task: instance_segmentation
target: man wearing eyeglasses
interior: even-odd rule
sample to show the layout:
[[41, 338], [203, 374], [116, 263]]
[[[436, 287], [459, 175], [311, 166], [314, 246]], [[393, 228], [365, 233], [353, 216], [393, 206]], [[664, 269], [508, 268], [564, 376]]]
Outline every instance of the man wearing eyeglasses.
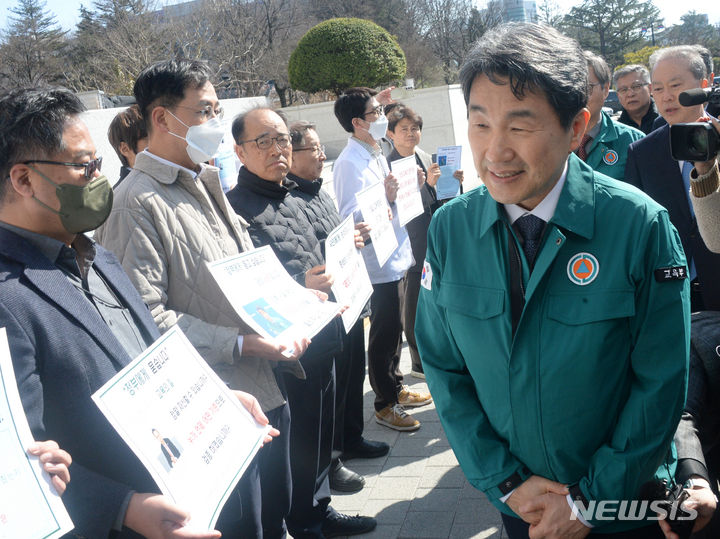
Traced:
[[[64, 89], [19, 89], [0, 98], [0, 295], [0, 327], [6, 328], [19, 393], [34, 437], [40, 441], [51, 436], [72, 455], [71, 479], [63, 499], [75, 526], [73, 536], [98, 538], [165, 537], [169, 529], [186, 538], [207, 539], [220, 537], [216, 531], [194, 533], [183, 526], [190, 515], [160, 493], [146, 469], [93, 403], [91, 396], [160, 336], [157, 327], [142, 300], [113, 255], [84, 235], [106, 220], [114, 199], [108, 179], [100, 174], [101, 162], [87, 128], [80, 118], [84, 108], [76, 96]], [[256, 400], [245, 394], [248, 409], [257, 408]], [[58, 455], [46, 442], [41, 447]]]
[[[289, 479], [288, 442], [289, 412], [282, 389], [282, 377], [274, 372], [280, 366], [301, 377], [305, 374], [297, 360], [307, 346], [307, 341], [296, 344], [295, 353], [288, 358], [282, 355], [283, 348], [258, 336], [243, 323], [210, 274], [206, 264], [253, 248], [245, 222], [238, 217], [227, 202], [221, 186], [218, 169], [204, 164], [216, 153], [225, 131], [218, 99], [210, 79], [211, 73], [205, 62], [163, 61], [148, 67], [139, 75], [134, 88], [135, 97], [148, 130], [148, 148], [137, 155], [134, 168], [115, 192], [115, 204], [108, 221], [95, 232], [97, 240], [116, 254], [147, 305], [161, 332], [178, 324], [202, 356], [232, 389], [242, 389], [256, 396], [272, 424], [281, 431], [280, 438], [260, 451], [238, 485], [237, 494], [230, 497], [228, 505], [242, 505], [234, 513], [236, 528], [224, 535], [248, 537], [280, 537], [285, 533], [284, 519], [289, 510]], [[262, 498], [273, 501], [261, 506]]]
[[[330, 293], [333, 282], [332, 275], [325, 273], [324, 256], [312, 225], [295, 198], [289, 193], [298, 186], [286, 177], [294, 160], [290, 134], [284, 118], [268, 108], [256, 108], [237, 116], [233, 121], [232, 130], [236, 153], [243, 165], [239, 171], [237, 185], [227, 193], [228, 200], [235, 211], [249, 223], [249, 232], [255, 246], [269, 245], [289, 274], [304, 287]], [[290, 443], [292, 478], [292, 503], [287, 522], [292, 537], [317, 538], [353, 535], [368, 532], [375, 528], [377, 522], [373, 518], [339, 514], [330, 505], [329, 473], [333, 438], [335, 387], [335, 357], [341, 351], [343, 327], [337, 317], [314, 337], [301, 361], [306, 374], [305, 381], [287, 375], [285, 380], [291, 416]]]
[[691, 162], [673, 160], [670, 149], [670, 126], [680, 123], [694, 122], [706, 114], [702, 104], [683, 106], [679, 101], [679, 96], [683, 91], [708, 86], [707, 68], [696, 46], [675, 46], [657, 50], [650, 56], [652, 90], [659, 112], [668, 125], [662, 126], [643, 139], [629, 146], [625, 180], [643, 191], [667, 209], [671, 220], [679, 234], [688, 263], [688, 271], [691, 282], [691, 307], [693, 312], [703, 310], [720, 310], [720, 282], [716, 277], [720, 268], [720, 255], [709, 252], [700, 235], [689, 197], [693, 166]]
[[653, 123], [659, 114], [650, 93], [650, 73], [643, 65], [633, 64], [617, 69], [613, 75], [613, 80], [623, 111], [618, 120], [619, 122], [641, 130], [647, 135], [653, 130]]
[[592, 168], [596, 171], [616, 179], [624, 179], [628, 148], [631, 143], [642, 138], [644, 134], [639, 130], [614, 121], [606, 112], [602, 111], [603, 104], [608, 95], [610, 85], [611, 73], [607, 64], [603, 58], [589, 51], [584, 51], [584, 55], [588, 68], [589, 93], [587, 107], [590, 112], [590, 118], [584, 135], [575, 153]]
[[[364, 334], [364, 323], [367, 313], [363, 312], [355, 324], [343, 338], [343, 351], [336, 358], [336, 383], [335, 426], [332, 463], [329, 477], [331, 489], [347, 492], [355, 492], [361, 490], [365, 484], [364, 478], [344, 466], [343, 461], [355, 458], [377, 458], [386, 455], [389, 450], [388, 443], [365, 439], [363, 435], [364, 428], [363, 407], [363, 388], [366, 368]], [[307, 121], [296, 121], [289, 126], [293, 149], [292, 162], [288, 178], [298, 185], [289, 193], [296, 198], [312, 225], [316, 236], [323, 247], [328, 236], [342, 221], [331, 195], [323, 187], [322, 171], [326, 159], [325, 146], [321, 144], [315, 124]], [[369, 234], [369, 226], [362, 222], [356, 224], [356, 248], [364, 248], [361, 234]]]

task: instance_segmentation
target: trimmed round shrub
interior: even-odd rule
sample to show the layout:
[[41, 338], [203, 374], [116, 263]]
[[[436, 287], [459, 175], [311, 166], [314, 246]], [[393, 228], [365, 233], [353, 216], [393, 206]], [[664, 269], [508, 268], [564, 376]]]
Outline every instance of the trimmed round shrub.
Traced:
[[383, 28], [368, 20], [352, 18], [338, 18], [325, 21], [312, 28], [304, 35], [291, 55], [288, 68], [290, 85], [295, 89], [311, 93], [324, 90], [332, 90], [337, 96], [346, 88], [357, 86], [374, 87], [404, 78], [406, 71], [406, 61], [404, 53], [392, 35]]

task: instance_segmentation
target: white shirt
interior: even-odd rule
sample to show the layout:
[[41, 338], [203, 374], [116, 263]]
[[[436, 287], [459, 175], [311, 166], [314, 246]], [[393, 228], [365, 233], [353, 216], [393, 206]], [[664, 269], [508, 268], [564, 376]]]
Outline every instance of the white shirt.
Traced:
[[[383, 154], [373, 155], [358, 141], [351, 136], [348, 143], [335, 162], [333, 167], [334, 187], [339, 212], [343, 219], [352, 214], [358, 223], [362, 218], [355, 195], [360, 191], [374, 184], [383, 182], [390, 170]], [[399, 245], [384, 265], [380, 266], [372, 246], [363, 249], [362, 253], [372, 284], [387, 283], [400, 280], [414, 263], [410, 242], [406, 229], [399, 224], [398, 211], [393, 211], [392, 225]]]
[[511, 225], [519, 218], [525, 215], [531, 214], [541, 219], [546, 223], [553, 217], [559, 198], [561, 192], [566, 179], [567, 169], [567, 160], [562, 173], [555, 186], [551, 190], [536, 207], [529, 211], [516, 204], [504, 204], [505, 209]]
[[193, 179], [197, 178], [198, 172], [195, 171], [182, 166], [178, 164], [165, 159], [153, 154], [146, 149], [139, 153], [142, 153], [158, 161], [159, 162], [169, 166], [183, 170], [189, 174], [190, 174]]

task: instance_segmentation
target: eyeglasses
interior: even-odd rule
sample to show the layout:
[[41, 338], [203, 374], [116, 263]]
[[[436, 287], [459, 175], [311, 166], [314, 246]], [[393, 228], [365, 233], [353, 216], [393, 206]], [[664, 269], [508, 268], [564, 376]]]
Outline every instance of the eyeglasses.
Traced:
[[250, 142], [255, 142], [259, 150], [268, 150], [275, 144], [278, 148], [283, 149], [287, 148], [291, 142], [291, 137], [287, 134], [282, 134], [275, 137], [264, 135], [254, 139], [238, 142], [238, 144], [244, 144]]
[[632, 86], [619, 88], [618, 87], [617, 92], [620, 95], [625, 95], [628, 91], [632, 90], [633, 92], [637, 92], [639, 91], [644, 87], [648, 85], [648, 83], [643, 83], [637, 82], [630, 85]]
[[383, 105], [379, 105], [368, 111], [367, 110], [364, 114], [363, 112], [363, 117], [371, 114], [374, 114], [378, 116], [382, 115], [383, 111]]
[[294, 148], [293, 147], [293, 152], [308, 151], [313, 151], [313, 152], [318, 154], [323, 153], [324, 155], [325, 151], [325, 147], [324, 145], [320, 145], [318, 146]]
[[596, 83], [588, 83], [589, 88], [591, 93], [593, 91], [595, 87], [601, 87], [602, 85], [602, 83], [598, 82]]
[[205, 106], [200, 110], [195, 109], [194, 107], [190, 107], [177, 105], [163, 105], [169, 108], [173, 107], [177, 108], [181, 108], [192, 111], [196, 114], [199, 115], [202, 120], [205, 121], [215, 116], [219, 119], [222, 119], [224, 116], [224, 109], [221, 107], [215, 108], [210, 105]]
[[35, 163], [56, 165], [74, 167], [85, 167], [84, 177], [89, 180], [93, 178], [95, 172], [101, 170], [102, 161], [102, 157], [98, 157], [85, 163], [81, 163], [63, 162], [47, 160], [31, 160], [25, 161], [21, 164], [28, 164]]

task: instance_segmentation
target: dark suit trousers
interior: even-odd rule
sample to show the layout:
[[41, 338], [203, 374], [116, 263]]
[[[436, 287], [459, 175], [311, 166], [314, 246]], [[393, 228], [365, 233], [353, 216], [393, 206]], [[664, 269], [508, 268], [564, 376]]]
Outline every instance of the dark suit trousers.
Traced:
[[377, 412], [398, 402], [398, 394], [402, 386], [403, 376], [399, 369], [399, 365], [402, 343], [402, 329], [400, 307], [400, 285], [402, 280], [373, 285], [374, 290], [371, 298], [371, 321], [368, 346], [368, 366], [370, 383], [376, 395], [374, 406]]
[[[665, 537], [657, 523], [629, 531], [611, 534], [595, 533], [590, 533], [589, 537], [600, 539], [663, 539]], [[529, 524], [518, 518], [512, 517], [501, 513], [504, 529], [509, 539], [528, 539]]]
[[366, 368], [364, 330], [364, 318], [359, 318], [349, 332], [343, 336], [343, 351], [336, 358], [336, 384], [335, 427], [333, 449], [339, 453], [348, 448], [355, 446], [361, 442], [364, 427], [363, 410], [363, 390]]
[[[223, 533], [223, 537], [234, 538], [280, 539], [286, 536], [285, 520], [290, 510], [291, 499], [290, 442], [290, 411], [287, 403], [266, 413], [270, 423], [280, 431], [280, 435], [269, 444], [260, 449], [241, 479], [236, 489], [242, 504], [240, 521], [235, 528], [219, 528]], [[280, 389], [285, 396], [285, 392], [282, 376], [276, 375]], [[225, 515], [225, 508], [220, 518]]]
[[402, 283], [403, 288], [402, 301], [402, 320], [403, 328], [411, 357], [412, 369], [416, 371], [423, 372], [420, 358], [415, 337], [415, 327], [416, 313], [421, 281], [421, 272], [408, 271]]
[[321, 359], [313, 358], [311, 365], [303, 363], [307, 376], [306, 380], [300, 380], [289, 375], [285, 378], [291, 415], [290, 444], [292, 479], [292, 497], [291, 510], [287, 520], [288, 530], [295, 539], [308, 538], [323, 538], [321, 527], [330, 502], [329, 472], [332, 452], [335, 402], [335, 377], [334, 360], [332, 356]]
[[692, 314], [691, 321], [690, 369], [685, 410], [694, 416], [699, 426], [699, 436], [705, 456], [707, 467], [711, 478], [717, 480], [720, 476], [720, 347], [720, 311], [705, 311]]

